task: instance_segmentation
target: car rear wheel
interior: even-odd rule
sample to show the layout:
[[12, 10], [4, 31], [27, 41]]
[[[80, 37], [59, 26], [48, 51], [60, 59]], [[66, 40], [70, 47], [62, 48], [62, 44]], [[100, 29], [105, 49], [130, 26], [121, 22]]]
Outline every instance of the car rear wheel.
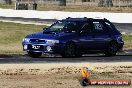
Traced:
[[43, 54], [40, 52], [27, 52], [30, 57], [37, 58], [41, 56]]
[[118, 48], [118, 46], [117, 42], [113, 41], [109, 43], [108, 46], [107, 50], [105, 52], [105, 56], [115, 56], [117, 52]]

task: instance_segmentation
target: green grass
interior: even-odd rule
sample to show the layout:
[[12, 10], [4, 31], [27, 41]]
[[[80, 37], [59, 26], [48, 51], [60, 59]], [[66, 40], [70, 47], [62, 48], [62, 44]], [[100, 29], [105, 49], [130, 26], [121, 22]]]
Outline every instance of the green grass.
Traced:
[[29, 34], [40, 31], [42, 31], [42, 28], [47, 27], [42, 25], [40, 26], [41, 25], [37, 26], [35, 25], [31, 25], [27, 24], [29, 25], [22, 24], [10, 23], [0, 22], [0, 52], [1, 54], [6, 53], [15, 53], [13, 54], [17, 53], [15, 54], [20, 53], [22, 53], [22, 47], [21, 43], [23, 38], [24, 37]]
[[[22, 54], [23, 52], [21, 43], [23, 38], [27, 35], [33, 33], [38, 32], [43, 30], [41, 29], [47, 26], [42, 25], [37, 25], [21, 24], [16, 23], [4, 22], [0, 22], [0, 54]], [[123, 40], [124, 38], [125, 43], [124, 47], [127, 48], [132, 48], [132, 35], [123, 35]]]
[[0, 8], [7, 9], [15, 9], [15, 4], [10, 4], [12, 5], [8, 4], [4, 4], [0, 3]]
[[117, 7], [96, 7], [82, 6], [63, 6], [49, 5], [39, 5], [38, 8], [38, 10], [45, 11], [50, 11], [48, 10], [53, 11], [63, 11], [78, 12], [122, 12], [120, 13], [125, 12], [132, 12], [132, 8], [124, 7], [119, 7], [121, 8]]
[[132, 50], [132, 35], [123, 35], [124, 45], [125, 43], [124, 48], [131, 48]]

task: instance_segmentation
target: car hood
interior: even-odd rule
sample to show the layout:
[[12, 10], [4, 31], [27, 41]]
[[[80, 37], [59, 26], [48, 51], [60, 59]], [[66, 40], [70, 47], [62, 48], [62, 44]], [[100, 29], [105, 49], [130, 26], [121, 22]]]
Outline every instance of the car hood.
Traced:
[[26, 36], [26, 38], [37, 39], [57, 39], [61, 37], [62, 36], [69, 35], [69, 33], [59, 32], [61, 33], [49, 33], [37, 32], [38, 33], [31, 34]]

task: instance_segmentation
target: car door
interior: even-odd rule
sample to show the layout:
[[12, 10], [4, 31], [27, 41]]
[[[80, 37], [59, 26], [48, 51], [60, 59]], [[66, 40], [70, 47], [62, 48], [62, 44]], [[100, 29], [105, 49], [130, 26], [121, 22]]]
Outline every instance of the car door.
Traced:
[[105, 49], [107, 46], [108, 41], [109, 43], [110, 37], [111, 37], [109, 33], [109, 29], [104, 25], [106, 24], [102, 22], [104, 21], [95, 21], [93, 22], [94, 26], [93, 39], [94, 40], [93, 45], [94, 45], [94, 49], [100, 50], [101, 49]]
[[84, 23], [80, 31], [80, 38], [79, 39], [81, 44], [81, 48], [84, 50], [91, 50], [93, 47], [92, 48], [93, 44], [93, 35], [92, 34], [93, 26], [92, 22], [86, 22], [88, 23]]

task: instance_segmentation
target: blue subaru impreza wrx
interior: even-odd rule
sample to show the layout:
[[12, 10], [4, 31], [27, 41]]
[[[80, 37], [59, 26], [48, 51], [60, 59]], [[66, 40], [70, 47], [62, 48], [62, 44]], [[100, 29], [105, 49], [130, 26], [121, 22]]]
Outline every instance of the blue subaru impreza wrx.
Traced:
[[27, 51], [28, 55], [32, 57], [39, 57], [43, 54], [41, 53], [48, 53], [59, 54], [63, 56], [64, 57], [78, 57], [82, 55], [82, 54], [86, 54], [92, 52], [101, 52], [105, 54], [107, 56], [114, 56], [120, 50], [122, 50], [124, 42], [123, 42], [121, 33], [120, 33], [110, 21], [106, 19], [96, 19], [88, 18], [84, 17], [86, 18], [68, 18], [61, 20], [59, 20], [53, 24], [49, 27], [40, 32], [28, 35], [24, 38], [22, 43], [24, 52], [25, 51]]

